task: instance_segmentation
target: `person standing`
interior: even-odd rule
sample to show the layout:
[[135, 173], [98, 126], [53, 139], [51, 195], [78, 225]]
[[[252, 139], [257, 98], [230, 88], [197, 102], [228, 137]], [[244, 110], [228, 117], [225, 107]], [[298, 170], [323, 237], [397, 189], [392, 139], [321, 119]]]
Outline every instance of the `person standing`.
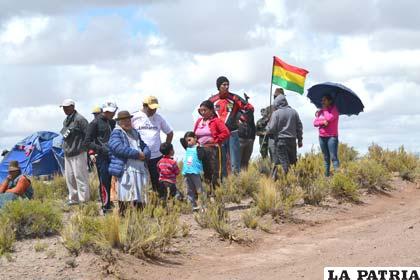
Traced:
[[[246, 117], [246, 121], [242, 122], [243, 121], [239, 122], [238, 131], [240, 146], [241, 170], [247, 170], [251, 156], [253, 151], [253, 147], [256, 135], [256, 128], [254, 118], [254, 114], [253, 110], [248, 110], [244, 113]], [[249, 97], [245, 94], [244, 94], [246, 102], [248, 102]]]
[[[262, 117], [257, 121], [256, 126], [256, 134], [259, 138], [260, 152], [261, 156], [263, 159], [267, 158], [267, 157], [269, 153], [268, 143], [269, 141], [269, 137], [266, 133], [266, 126], [268, 125], [269, 119], [269, 108], [265, 108], [261, 109], [261, 115]], [[271, 150], [270, 152], [270, 158], [272, 157]]]
[[[236, 174], [240, 172], [241, 160], [240, 155], [239, 131], [238, 133], [239, 122], [247, 122], [246, 116], [244, 113], [249, 110], [253, 111], [255, 109], [249, 103], [237, 95], [229, 92], [229, 81], [225, 76], [220, 76], [216, 81], [216, 85], [219, 92], [208, 99], [214, 104], [215, 111], [217, 115], [226, 125], [229, 129], [230, 133], [229, 139], [223, 144], [223, 148], [226, 153], [224, 153], [225, 155], [229, 154], [232, 171]], [[223, 175], [227, 177], [227, 161], [226, 156], [222, 159], [223, 167]]]
[[142, 109], [133, 114], [132, 123], [133, 127], [140, 133], [141, 137], [151, 151], [151, 156], [147, 163], [150, 175], [153, 191], [159, 194], [162, 193], [159, 183], [159, 173], [157, 168], [157, 164], [162, 157], [162, 153], [160, 152], [161, 140], [160, 135], [161, 131], [166, 134], [166, 143], [171, 144], [173, 137], [173, 130], [167, 121], [161, 115], [157, 113], [157, 110], [160, 106], [156, 97], [152, 96], [148, 96], [143, 101]]
[[[204, 154], [202, 158], [204, 177], [205, 182], [211, 187], [207, 190], [209, 195], [214, 195], [214, 190], [220, 183], [222, 179], [222, 159], [226, 157], [222, 148], [222, 144], [229, 138], [230, 133], [228, 128], [220, 118], [218, 118], [214, 108], [214, 104], [210, 100], [205, 100], [200, 105], [199, 110], [200, 118], [195, 122], [193, 131], [197, 138], [198, 144], [202, 149]], [[188, 146], [184, 138], [184, 148], [187, 148]]]
[[130, 206], [139, 209], [143, 207], [146, 201], [146, 187], [148, 180], [148, 174], [145, 162], [150, 156], [150, 151], [146, 144], [142, 141], [141, 137], [137, 130], [133, 129], [131, 121], [132, 115], [127, 111], [120, 111], [117, 116], [117, 124], [110, 137], [109, 146], [111, 158], [111, 162], [109, 166], [109, 173], [117, 178], [118, 197], [119, 211], [121, 215], [125, 215], [126, 209]]
[[89, 156], [92, 162], [96, 163], [99, 181], [99, 189], [102, 205], [102, 209], [104, 214], [111, 211], [110, 191], [111, 185], [111, 176], [108, 170], [110, 162], [109, 148], [108, 144], [112, 130], [114, 129], [116, 123], [113, 118], [118, 108], [114, 102], [106, 102], [102, 107], [102, 113], [96, 118], [89, 123], [85, 142], [89, 150]]
[[330, 165], [332, 160], [334, 171], [338, 170], [339, 166], [338, 151], [338, 131], [339, 113], [336, 107], [333, 103], [333, 98], [329, 95], [325, 95], [322, 99], [322, 109], [316, 113], [316, 117], [314, 121], [314, 126], [319, 128], [319, 139], [321, 150], [323, 154], [324, 158], [325, 170], [325, 176], [330, 176]]
[[297, 152], [296, 141], [299, 148], [303, 146], [303, 126], [297, 111], [290, 107], [284, 95], [279, 95], [274, 100], [273, 105], [275, 110], [272, 114], [267, 127], [267, 133], [273, 137], [275, 146], [274, 161], [275, 166], [273, 170], [273, 176], [275, 180], [277, 177], [277, 166], [281, 165], [285, 174], [288, 172], [290, 165], [296, 164], [297, 158]]
[[63, 142], [62, 147], [64, 152], [65, 166], [65, 177], [69, 193], [68, 200], [68, 204], [70, 205], [88, 201], [90, 196], [89, 191], [89, 182], [87, 160], [86, 146], [84, 143], [86, 137], [88, 125], [88, 121], [80, 114], [75, 109], [75, 101], [71, 99], [65, 99], [60, 106], [62, 107], [66, 117], [63, 123], [63, 128], [60, 130], [63, 137]]

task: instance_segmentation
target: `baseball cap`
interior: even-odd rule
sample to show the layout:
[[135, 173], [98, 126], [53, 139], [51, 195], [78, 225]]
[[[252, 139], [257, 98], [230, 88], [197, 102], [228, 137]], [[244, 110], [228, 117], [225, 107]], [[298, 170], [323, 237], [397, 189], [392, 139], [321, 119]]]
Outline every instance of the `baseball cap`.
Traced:
[[150, 96], [146, 97], [143, 101], [143, 104], [145, 104], [151, 109], [155, 109], [160, 108], [160, 105], [158, 103], [158, 99], [154, 96]]
[[100, 106], [96, 106], [92, 108], [92, 112], [93, 114], [97, 113], [101, 113], [102, 112], [102, 108]]
[[106, 102], [102, 105], [102, 111], [105, 112], [110, 112], [114, 113], [116, 112], [118, 108], [115, 102], [108, 101]]
[[61, 105], [59, 106], [62, 107], [73, 106], [75, 105], [75, 101], [72, 99], [64, 99]]

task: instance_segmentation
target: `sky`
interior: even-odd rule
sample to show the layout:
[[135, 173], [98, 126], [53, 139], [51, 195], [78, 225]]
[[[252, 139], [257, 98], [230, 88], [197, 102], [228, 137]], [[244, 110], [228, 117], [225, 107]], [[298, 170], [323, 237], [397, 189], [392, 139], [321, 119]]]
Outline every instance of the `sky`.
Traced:
[[[305, 90], [315, 84], [328, 81], [344, 84], [358, 94], [365, 106], [365, 111], [357, 116], [342, 116], [340, 120], [340, 141], [347, 143], [363, 153], [372, 142], [391, 149], [404, 145], [410, 151], [419, 152], [420, 124], [420, 18], [417, 14], [420, 9], [419, 0], [293, 0], [219, 0], [207, 1], [185, 0], [78, 0], [57, 2], [52, 0], [24, 1], [0, 0], [0, 124], [0, 149], [9, 149], [18, 141], [38, 130], [60, 131], [65, 116], [59, 105], [64, 98], [73, 98], [76, 102], [76, 109], [89, 120], [92, 120], [91, 109], [109, 100], [115, 101], [121, 110], [137, 111], [146, 95], [156, 95], [162, 107], [159, 111], [174, 128], [177, 155], [181, 153], [177, 139], [193, 126], [192, 113], [200, 102], [216, 92], [216, 78], [222, 75], [229, 77], [231, 91], [240, 95], [246, 92], [256, 110], [256, 118], [260, 117], [260, 109], [269, 104], [272, 57], [277, 56], [290, 64], [309, 70]], [[312, 125], [315, 109], [306, 97], [292, 92], [286, 92], [288, 103], [299, 112], [304, 126], [304, 152], [318, 148], [317, 130]], [[256, 142], [255, 155], [258, 149]]]

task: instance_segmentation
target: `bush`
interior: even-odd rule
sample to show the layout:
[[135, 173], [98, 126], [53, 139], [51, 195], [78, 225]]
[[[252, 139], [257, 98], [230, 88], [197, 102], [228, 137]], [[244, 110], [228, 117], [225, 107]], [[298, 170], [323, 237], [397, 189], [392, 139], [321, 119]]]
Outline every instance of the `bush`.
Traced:
[[137, 257], [155, 257], [170, 244], [172, 239], [179, 233], [179, 210], [175, 208], [170, 209], [166, 209], [160, 206], [149, 205], [145, 207], [144, 211], [130, 210], [126, 212], [125, 217], [120, 217], [116, 210], [111, 214], [104, 217], [96, 216], [89, 216], [86, 210], [81, 209], [72, 217], [71, 222], [62, 233], [65, 247], [72, 253], [77, 255], [82, 250], [98, 252], [105, 252], [110, 248], [116, 248], [133, 255]]
[[29, 200], [17, 200], [7, 203], [4, 207], [0, 215], [0, 218], [5, 218], [9, 219], [11, 226], [16, 233], [16, 237], [19, 239], [24, 238], [43, 237], [49, 235], [55, 234], [59, 232], [62, 226], [62, 213], [58, 206], [53, 202], [49, 201]]
[[214, 229], [221, 239], [225, 240], [234, 241], [241, 241], [237, 237], [237, 235], [232, 228], [229, 223], [229, 217], [223, 205], [219, 202], [214, 202], [216, 203], [209, 204], [206, 211], [201, 212], [194, 215], [195, 221], [203, 228], [210, 228]]
[[367, 158], [374, 160], [385, 167], [389, 172], [397, 172], [401, 178], [405, 180], [414, 181], [417, 176], [417, 172], [419, 165], [419, 161], [415, 155], [408, 153], [402, 145], [397, 151], [393, 151], [385, 150], [376, 144], [372, 144], [369, 148]]
[[250, 210], [246, 210], [242, 215], [242, 219], [244, 223], [244, 225], [248, 228], [255, 229], [258, 227], [259, 221], [258, 223], [257, 210], [255, 209], [248, 209]]
[[348, 163], [353, 162], [357, 159], [358, 155], [358, 152], [354, 149], [356, 148], [352, 147], [345, 143], [339, 143], [338, 152], [338, 157], [340, 161], [340, 164], [344, 167]]
[[389, 188], [389, 182], [391, 178], [391, 175], [387, 169], [382, 165], [376, 161], [368, 158], [364, 158], [357, 162], [349, 163], [347, 171], [350, 177], [355, 181], [357, 185], [361, 188], [367, 189], [371, 191], [384, 190]]
[[270, 176], [271, 174], [272, 164], [270, 159], [268, 158], [264, 159], [262, 158], [258, 158], [258, 160], [252, 163], [251, 166], [253, 166], [258, 172], [267, 176]]
[[325, 187], [324, 189], [325, 184], [321, 184], [321, 182], [319, 178], [323, 177], [323, 161], [320, 155], [315, 153], [313, 152], [305, 154], [303, 157], [300, 157], [296, 164], [292, 169], [291, 172], [294, 172], [297, 178], [297, 182], [304, 192], [303, 196], [305, 203], [317, 205], [324, 199], [327, 194]]
[[333, 196], [337, 198], [355, 202], [359, 201], [358, 185], [352, 180], [349, 175], [345, 174], [346, 173], [338, 172], [340, 173], [335, 173], [334, 175], [329, 181], [330, 186]]
[[53, 180], [49, 181], [43, 181], [36, 179], [31, 179], [32, 186], [34, 190], [34, 199], [43, 200], [41, 201], [50, 200], [65, 200], [68, 194], [65, 178], [62, 176], [54, 176]]
[[14, 243], [15, 241], [15, 233], [11, 223], [10, 220], [4, 217], [0, 217], [0, 256], [7, 253], [12, 252]]
[[278, 216], [288, 216], [291, 208], [303, 197], [303, 192], [298, 188], [297, 183], [297, 178], [291, 170], [287, 175], [281, 174], [280, 175], [278, 180], [274, 182], [271, 178], [262, 178], [260, 181], [260, 187], [256, 195], [255, 202], [261, 216], [269, 212], [273, 217]]

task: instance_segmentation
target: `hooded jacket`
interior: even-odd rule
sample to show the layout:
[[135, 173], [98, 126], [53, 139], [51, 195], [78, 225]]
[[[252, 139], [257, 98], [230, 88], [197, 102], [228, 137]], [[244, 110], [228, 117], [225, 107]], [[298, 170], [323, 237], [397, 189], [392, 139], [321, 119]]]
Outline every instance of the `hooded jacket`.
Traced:
[[282, 94], [274, 99], [273, 105], [275, 109], [271, 116], [270, 120], [267, 127], [267, 133], [273, 135], [274, 139], [281, 138], [296, 138], [300, 141], [302, 141], [303, 129], [302, 123], [296, 110], [290, 107], [286, 99]]

